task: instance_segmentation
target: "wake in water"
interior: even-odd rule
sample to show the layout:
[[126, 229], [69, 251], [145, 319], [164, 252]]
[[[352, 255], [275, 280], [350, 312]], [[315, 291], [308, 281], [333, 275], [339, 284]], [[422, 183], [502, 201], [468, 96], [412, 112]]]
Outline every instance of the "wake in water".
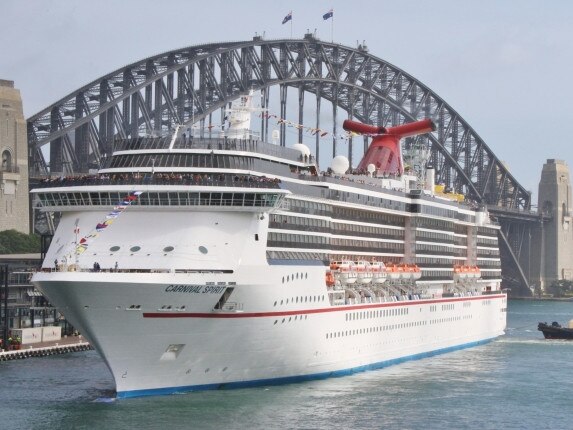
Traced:
[[92, 401], [92, 403], [112, 403], [116, 401], [116, 398], [108, 397], [100, 397], [102, 398], [97, 398]]

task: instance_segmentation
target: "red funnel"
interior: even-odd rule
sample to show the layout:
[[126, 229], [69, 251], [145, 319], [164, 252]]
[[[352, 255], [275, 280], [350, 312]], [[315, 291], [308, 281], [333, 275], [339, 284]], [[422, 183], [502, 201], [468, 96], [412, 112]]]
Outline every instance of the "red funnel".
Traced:
[[429, 119], [419, 121], [388, 128], [373, 126], [348, 120], [344, 121], [343, 126], [345, 130], [363, 134], [376, 134], [373, 139], [367, 151], [358, 166], [358, 170], [366, 171], [369, 164], [373, 164], [378, 172], [385, 174], [390, 174], [403, 175], [403, 169], [400, 142], [401, 138], [430, 132], [435, 130], [435, 124]]

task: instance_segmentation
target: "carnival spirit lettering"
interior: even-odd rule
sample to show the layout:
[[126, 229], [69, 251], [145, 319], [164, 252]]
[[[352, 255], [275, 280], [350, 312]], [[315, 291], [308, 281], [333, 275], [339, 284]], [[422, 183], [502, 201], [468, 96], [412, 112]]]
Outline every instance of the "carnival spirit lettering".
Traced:
[[165, 292], [169, 292], [192, 293], [212, 293], [217, 294], [221, 293], [225, 290], [226, 286], [213, 286], [191, 285], [173, 285], [173, 284], [166, 287]]

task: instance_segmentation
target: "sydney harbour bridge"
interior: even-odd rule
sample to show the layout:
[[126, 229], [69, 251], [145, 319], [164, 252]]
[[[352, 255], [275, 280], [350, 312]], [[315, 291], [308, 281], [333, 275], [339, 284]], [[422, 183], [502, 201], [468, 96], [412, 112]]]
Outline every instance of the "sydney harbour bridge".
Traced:
[[[261, 111], [268, 111], [274, 106], [280, 119], [291, 117], [296, 124], [309, 124], [315, 129], [328, 127], [330, 139], [323, 137], [328, 133], [315, 133], [312, 137], [316, 158], [320, 161], [322, 152], [328, 150], [334, 155], [342, 152], [338, 140], [339, 121], [350, 118], [369, 124], [391, 126], [431, 117], [437, 125], [436, 131], [424, 138], [431, 151], [430, 161], [436, 172], [436, 181], [478, 203], [485, 204], [501, 225], [500, 238], [504, 285], [523, 295], [529, 293], [527, 277], [523, 269], [529, 260], [531, 231], [540, 221], [539, 216], [531, 212], [531, 194], [522, 187], [471, 126], [450, 106], [429, 88], [406, 72], [371, 54], [365, 45], [350, 47], [318, 40], [313, 34], [306, 34], [303, 39], [271, 40], [256, 37], [248, 41], [203, 44], [163, 53], [125, 66], [82, 87], [28, 119], [28, 136], [30, 151], [30, 178], [38, 178], [51, 174], [82, 174], [98, 168], [112, 152], [114, 140], [145, 135], [164, 135], [174, 130], [177, 125], [194, 126], [210, 133], [210, 125], [222, 121], [229, 103], [252, 90], [260, 92]], [[285, 146], [288, 123], [260, 115], [260, 131], [263, 139], [269, 141], [269, 130], [278, 129], [278, 143]], [[367, 138], [355, 143], [352, 138], [346, 141], [344, 148], [352, 164], [356, 153], [366, 151]], [[303, 128], [296, 128], [299, 143], [305, 138]], [[287, 106], [289, 96], [295, 101]]]

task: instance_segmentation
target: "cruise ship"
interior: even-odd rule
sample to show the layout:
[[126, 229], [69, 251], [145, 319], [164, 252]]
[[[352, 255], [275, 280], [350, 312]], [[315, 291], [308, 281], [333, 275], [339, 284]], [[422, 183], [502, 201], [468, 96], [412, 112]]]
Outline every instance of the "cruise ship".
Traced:
[[372, 136], [370, 145], [357, 169], [351, 169], [347, 158], [338, 155], [323, 172], [305, 144], [286, 147], [261, 141], [250, 131], [251, 95], [245, 95], [232, 106], [229, 129], [213, 138], [199, 135], [194, 129], [179, 128], [170, 136], [126, 139], [115, 142], [113, 154], [95, 175], [49, 178], [32, 191], [35, 201], [60, 220], [41, 270], [33, 276], [33, 282], [100, 353], [114, 377], [118, 398], [292, 382], [345, 375], [486, 343], [505, 333], [507, 297], [501, 286], [498, 228], [482, 207], [436, 184], [424, 145], [403, 149], [400, 139], [433, 132], [433, 123], [427, 120], [386, 128], [345, 121], [345, 130]]

